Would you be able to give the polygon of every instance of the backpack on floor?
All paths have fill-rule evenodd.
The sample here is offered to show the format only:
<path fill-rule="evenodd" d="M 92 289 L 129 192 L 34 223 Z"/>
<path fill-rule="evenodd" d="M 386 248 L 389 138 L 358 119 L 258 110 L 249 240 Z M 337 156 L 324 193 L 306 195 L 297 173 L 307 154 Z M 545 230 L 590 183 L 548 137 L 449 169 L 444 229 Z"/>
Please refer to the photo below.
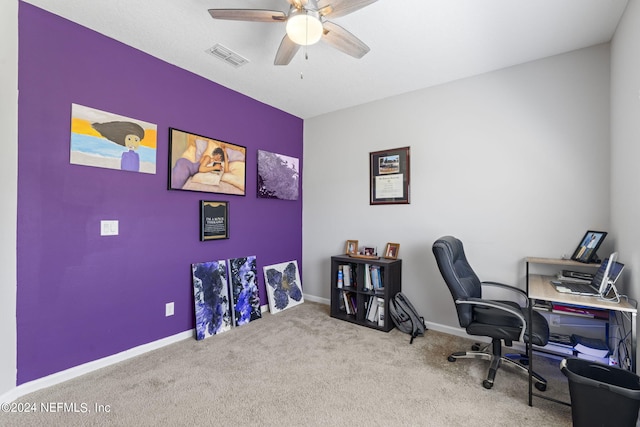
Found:
<path fill-rule="evenodd" d="M 400 331 L 411 335 L 410 344 L 412 344 L 415 337 L 418 336 L 422 336 L 427 329 L 423 317 L 419 315 L 411 303 L 405 295 L 399 292 L 389 301 L 389 314 L 395 325 Z"/>

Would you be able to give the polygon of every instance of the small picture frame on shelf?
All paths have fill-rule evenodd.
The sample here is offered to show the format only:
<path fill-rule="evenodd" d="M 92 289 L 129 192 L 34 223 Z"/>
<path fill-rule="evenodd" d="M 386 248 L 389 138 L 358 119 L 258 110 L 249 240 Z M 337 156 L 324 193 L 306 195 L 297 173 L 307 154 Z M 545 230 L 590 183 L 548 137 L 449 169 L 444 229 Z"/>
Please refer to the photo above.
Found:
<path fill-rule="evenodd" d="M 360 255 L 366 256 L 369 257 L 373 257 L 377 256 L 377 251 L 376 247 L 365 246 L 360 249 Z"/>
<path fill-rule="evenodd" d="M 345 249 L 345 253 L 348 255 L 353 255 L 358 253 L 358 241 L 356 240 L 347 240 Z"/>
<path fill-rule="evenodd" d="M 399 250 L 400 244 L 396 243 L 387 243 L 387 244 L 385 249 L 384 258 L 389 259 L 393 259 L 393 260 L 397 259 Z"/>

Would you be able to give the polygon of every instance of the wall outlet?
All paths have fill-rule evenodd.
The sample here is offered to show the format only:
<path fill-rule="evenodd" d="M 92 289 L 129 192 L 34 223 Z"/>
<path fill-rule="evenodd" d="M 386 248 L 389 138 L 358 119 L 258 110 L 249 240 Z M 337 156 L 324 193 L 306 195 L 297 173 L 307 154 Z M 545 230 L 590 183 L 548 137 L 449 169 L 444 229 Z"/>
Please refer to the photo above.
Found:
<path fill-rule="evenodd" d="M 171 303 L 166 303 L 165 308 L 165 317 L 173 316 L 174 314 L 174 302 L 169 302 Z"/>

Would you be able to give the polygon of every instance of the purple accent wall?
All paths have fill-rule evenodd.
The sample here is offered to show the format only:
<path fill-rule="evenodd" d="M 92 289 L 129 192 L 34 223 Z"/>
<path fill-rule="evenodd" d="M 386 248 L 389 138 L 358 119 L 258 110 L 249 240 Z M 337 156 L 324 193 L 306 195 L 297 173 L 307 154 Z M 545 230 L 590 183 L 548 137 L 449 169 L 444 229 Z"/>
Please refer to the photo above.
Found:
<path fill-rule="evenodd" d="M 302 167 L 303 120 L 247 97 L 21 1 L 19 8 L 19 100 L 17 288 L 18 385 L 190 329 L 194 327 L 190 263 L 256 255 L 262 305 L 266 303 L 262 266 L 296 259 L 301 267 L 302 245 L 302 201 L 282 201 L 256 198 L 256 164 L 258 148 L 299 158 Z M 154 123 L 158 125 L 157 173 L 153 175 L 74 165 L 69 163 L 71 103 L 78 104 Z M 247 147 L 247 169 L 246 196 L 168 190 L 168 127 L 174 127 Z M 229 200 L 230 240 L 199 242 L 199 200 Z M 100 219 L 119 219 L 120 236 L 100 237 Z M 165 318 L 165 303 L 175 301 L 175 316 Z"/>

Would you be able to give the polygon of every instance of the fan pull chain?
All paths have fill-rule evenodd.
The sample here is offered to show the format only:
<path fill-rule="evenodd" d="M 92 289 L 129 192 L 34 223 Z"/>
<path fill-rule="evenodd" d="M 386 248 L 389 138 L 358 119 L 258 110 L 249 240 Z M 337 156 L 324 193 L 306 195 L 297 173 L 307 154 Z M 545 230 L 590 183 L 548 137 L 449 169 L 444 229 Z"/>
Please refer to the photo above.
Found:
<path fill-rule="evenodd" d="M 305 60 L 308 60 L 309 58 L 306 44 L 304 47 L 304 54 Z M 300 78 L 301 80 L 305 78 L 304 77 L 303 72 L 300 72 Z"/>

